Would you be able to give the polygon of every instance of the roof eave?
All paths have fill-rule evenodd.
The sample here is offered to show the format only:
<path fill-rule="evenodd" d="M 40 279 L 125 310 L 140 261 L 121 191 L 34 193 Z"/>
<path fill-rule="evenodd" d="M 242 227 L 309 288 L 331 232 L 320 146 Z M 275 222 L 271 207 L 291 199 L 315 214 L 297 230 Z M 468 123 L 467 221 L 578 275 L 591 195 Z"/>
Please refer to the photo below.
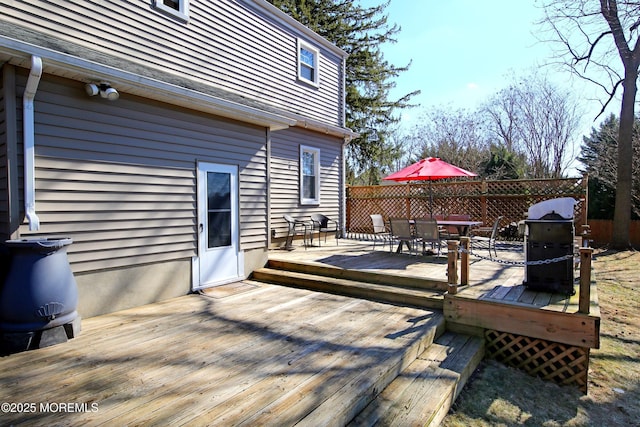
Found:
<path fill-rule="evenodd" d="M 65 76 L 71 74 L 84 75 L 86 80 L 105 80 L 121 91 L 151 99 L 218 115 L 223 117 L 266 127 L 275 130 L 287 128 L 296 124 L 296 119 L 227 100 L 183 87 L 161 81 L 102 64 L 24 42 L 0 35 L 0 55 L 7 55 L 11 57 L 11 63 L 28 68 L 32 55 L 42 58 L 45 72 L 52 74 Z"/>

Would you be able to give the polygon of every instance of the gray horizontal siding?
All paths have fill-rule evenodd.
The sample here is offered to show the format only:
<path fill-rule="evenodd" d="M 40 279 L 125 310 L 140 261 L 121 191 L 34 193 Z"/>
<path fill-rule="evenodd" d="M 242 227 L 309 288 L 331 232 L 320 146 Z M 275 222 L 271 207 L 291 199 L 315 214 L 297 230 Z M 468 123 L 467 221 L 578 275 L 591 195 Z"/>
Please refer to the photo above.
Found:
<path fill-rule="evenodd" d="M 14 237 L 20 222 L 20 212 L 19 207 L 22 196 L 16 189 L 21 175 L 17 172 L 19 160 L 23 159 L 20 153 L 23 145 L 17 143 L 19 132 L 16 114 L 16 106 L 17 102 L 15 90 L 15 67 L 5 63 L 0 69 L 0 154 L 1 158 L 0 163 L 0 224 L 2 236 L 7 239 Z"/>
<path fill-rule="evenodd" d="M 177 259 L 193 256 L 196 250 L 195 233 L 195 172 L 191 170 L 173 170 L 169 177 L 163 175 L 167 168 L 131 166 L 127 174 L 126 165 L 120 165 L 120 173 L 113 173 L 109 170 L 112 164 L 86 160 L 68 160 L 61 162 L 58 158 L 37 156 L 36 161 L 36 205 L 41 224 L 40 234 L 70 236 L 75 242 L 69 249 L 70 260 L 76 272 L 105 268 L 126 266 L 135 263 L 149 263 L 158 261 L 157 255 L 161 253 L 163 259 Z M 184 193 L 183 202 L 166 202 L 164 194 Z M 30 234 L 26 227 L 21 231 L 23 236 Z M 169 220 L 174 224 L 170 228 L 165 224 Z M 175 172 L 181 172 L 177 178 Z M 73 177 L 67 180 L 67 174 Z"/>
<path fill-rule="evenodd" d="M 36 233 L 29 232 L 27 223 L 21 226 L 21 235 L 63 235 L 73 238 L 74 244 L 69 247 L 69 258 L 73 268 L 77 272 L 186 258 L 195 255 L 197 250 L 196 161 L 237 165 L 239 170 L 240 236 L 241 249 L 265 248 L 266 244 L 266 130 L 159 103 L 151 103 L 136 97 L 124 95 L 116 102 L 87 97 L 77 82 L 45 75 L 38 89 L 35 106 L 36 152 L 36 206 L 42 228 Z M 18 83 L 23 85 L 26 80 L 23 70 Z"/>
<path fill-rule="evenodd" d="M 232 0 L 190 2 L 190 21 L 185 24 L 172 19 L 150 7 L 150 0 L 142 0 L 114 2 L 71 0 L 60 2 L 45 2 L 37 0 L 0 3 L 0 19 L 45 34 L 47 47 L 58 43 L 58 49 L 65 51 L 64 44 L 69 43 L 126 59 L 138 64 L 205 83 L 323 122 L 338 126 L 342 125 L 341 93 L 342 71 L 341 58 L 320 46 L 320 88 L 314 88 L 297 81 L 297 36 L 292 29 L 270 21 L 258 11 Z"/>
<path fill-rule="evenodd" d="M 287 225 L 283 218 L 284 213 L 302 219 L 310 219 L 310 215 L 314 213 L 321 213 L 339 221 L 342 195 L 341 178 L 342 156 L 342 141 L 337 138 L 315 133 L 298 128 L 293 128 L 271 133 L 271 185 L 270 190 L 271 228 L 276 230 L 277 238 L 286 235 Z M 300 144 L 320 149 L 321 186 L 320 191 L 320 202 L 318 206 L 300 204 L 299 181 L 299 154 Z"/>

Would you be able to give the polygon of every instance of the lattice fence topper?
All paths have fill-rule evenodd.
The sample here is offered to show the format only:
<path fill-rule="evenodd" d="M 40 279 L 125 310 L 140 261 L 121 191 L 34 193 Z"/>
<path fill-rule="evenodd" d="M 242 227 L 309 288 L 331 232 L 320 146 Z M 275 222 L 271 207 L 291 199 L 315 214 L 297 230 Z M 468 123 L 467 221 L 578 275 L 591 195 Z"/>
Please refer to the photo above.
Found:
<path fill-rule="evenodd" d="M 531 205 L 545 200 L 562 197 L 571 197 L 577 200 L 574 213 L 576 232 L 586 220 L 587 176 L 579 178 L 520 180 L 482 181 L 451 181 L 447 180 L 431 182 L 434 214 L 444 215 L 453 214 L 469 214 L 472 220 L 482 221 L 485 226 L 491 225 L 497 217 L 503 216 L 502 227 L 522 220 Z M 429 216 L 429 182 L 413 182 L 405 184 L 370 186 L 347 186 L 346 225 L 347 231 L 353 233 L 372 233 L 371 214 L 381 214 L 385 220 L 393 217 L 408 218 L 419 218 Z"/>

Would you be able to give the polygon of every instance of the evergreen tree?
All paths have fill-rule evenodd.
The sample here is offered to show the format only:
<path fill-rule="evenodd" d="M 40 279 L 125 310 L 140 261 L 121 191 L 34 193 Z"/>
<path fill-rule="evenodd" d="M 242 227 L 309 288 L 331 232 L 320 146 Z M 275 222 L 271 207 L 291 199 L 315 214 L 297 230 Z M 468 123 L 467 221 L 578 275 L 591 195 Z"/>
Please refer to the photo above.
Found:
<path fill-rule="evenodd" d="M 362 135 L 348 145 L 347 157 L 348 169 L 347 176 L 350 183 L 357 179 L 368 184 L 377 184 L 383 171 L 396 160 L 398 151 L 396 145 L 390 142 L 389 126 L 399 121 L 399 116 L 395 114 L 399 109 L 411 107 L 410 99 L 420 91 L 415 91 L 403 96 L 397 100 L 389 100 L 390 90 L 395 87 L 394 79 L 402 72 L 407 70 L 410 64 L 403 67 L 396 67 L 386 61 L 380 49 L 381 44 L 395 42 L 394 35 L 401 30 L 397 25 L 389 26 L 384 11 L 390 1 L 374 7 L 364 8 L 352 0 L 267 0 L 274 5 L 349 54 L 346 63 L 346 126 Z"/>
<path fill-rule="evenodd" d="M 489 154 L 489 158 L 483 165 L 483 173 L 480 175 L 485 178 L 493 180 L 514 179 L 519 179 L 523 178 L 526 161 L 524 156 L 516 153 L 501 145 L 492 145 Z"/>

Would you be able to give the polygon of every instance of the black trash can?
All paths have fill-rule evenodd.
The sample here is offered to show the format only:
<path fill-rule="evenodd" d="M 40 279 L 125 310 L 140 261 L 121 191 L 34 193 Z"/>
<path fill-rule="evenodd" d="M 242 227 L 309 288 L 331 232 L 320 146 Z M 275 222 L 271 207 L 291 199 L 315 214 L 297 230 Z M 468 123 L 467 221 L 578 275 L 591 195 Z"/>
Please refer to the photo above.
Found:
<path fill-rule="evenodd" d="M 67 248 L 73 241 L 69 238 L 32 238 L 30 239 L 9 240 L 5 242 L 9 250 L 11 259 L 7 276 L 0 293 L 0 350 L 4 354 L 44 347 L 63 342 L 78 335 L 80 331 L 80 318 L 77 312 L 78 295 L 76 282 L 67 259 Z"/>
<path fill-rule="evenodd" d="M 575 228 L 573 218 L 573 211 L 576 200 L 569 198 L 560 198 L 542 202 L 532 206 L 529 210 L 528 218 L 525 222 L 525 253 L 526 263 L 524 284 L 528 289 L 570 295 L 574 293 L 573 261 Z M 548 263 L 534 263 L 537 261 L 554 260 L 552 259 L 565 258 L 561 260 Z"/>

